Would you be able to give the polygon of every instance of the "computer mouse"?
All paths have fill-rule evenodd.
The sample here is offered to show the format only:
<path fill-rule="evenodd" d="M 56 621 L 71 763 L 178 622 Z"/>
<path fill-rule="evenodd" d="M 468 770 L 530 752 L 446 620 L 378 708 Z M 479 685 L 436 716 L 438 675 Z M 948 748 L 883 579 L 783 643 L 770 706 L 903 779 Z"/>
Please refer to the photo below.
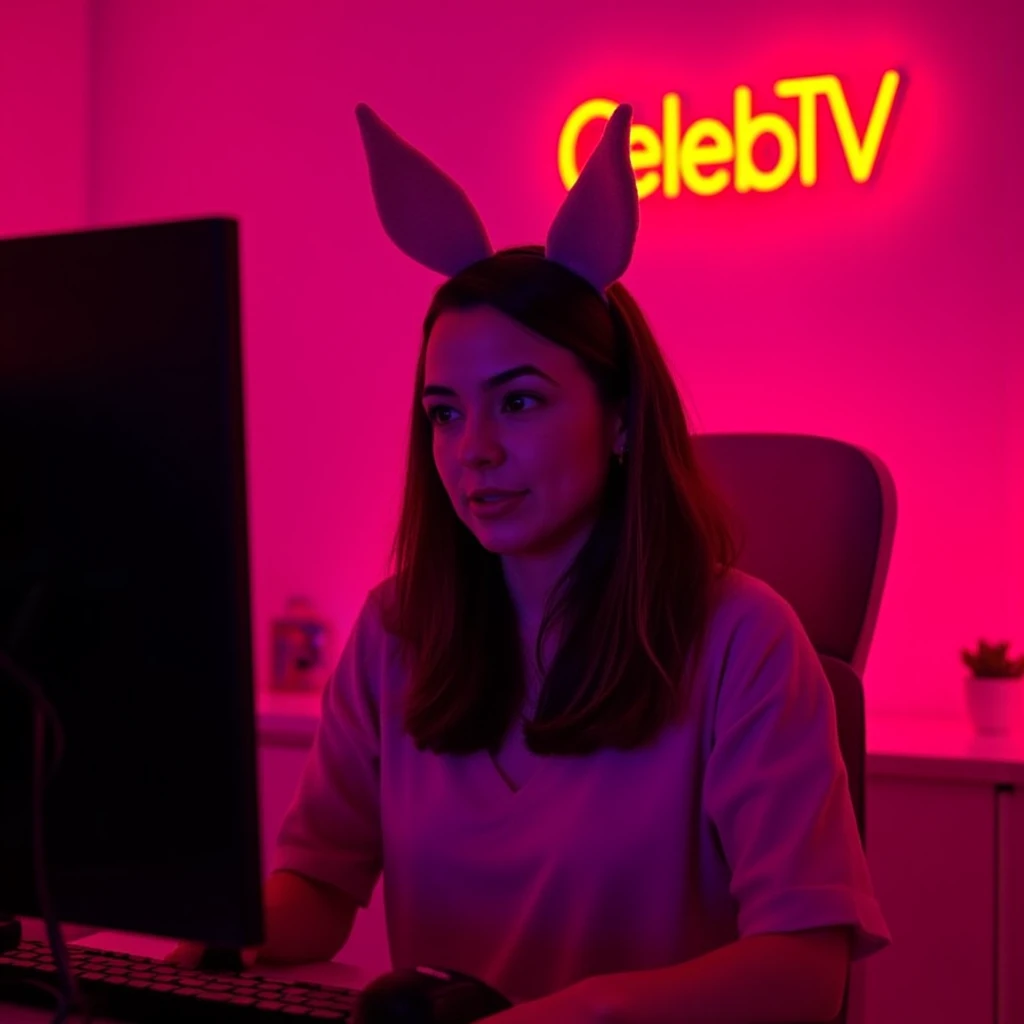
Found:
<path fill-rule="evenodd" d="M 415 968 L 399 969 L 380 976 L 359 991 L 353 1011 L 353 1024 L 467 1024 L 511 1008 L 512 1004 L 505 996 L 481 980 L 467 974 L 446 968 L 419 966 Z"/>

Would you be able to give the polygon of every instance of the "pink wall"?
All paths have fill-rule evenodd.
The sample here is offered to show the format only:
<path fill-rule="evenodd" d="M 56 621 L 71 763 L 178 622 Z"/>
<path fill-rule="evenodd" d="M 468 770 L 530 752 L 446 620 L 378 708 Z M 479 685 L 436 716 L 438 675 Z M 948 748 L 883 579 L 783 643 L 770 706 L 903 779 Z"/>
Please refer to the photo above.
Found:
<path fill-rule="evenodd" d="M 1024 641 L 1024 424 L 1014 386 L 1024 379 L 1023 209 L 1017 188 L 1024 149 L 1015 101 L 1024 83 L 1017 52 L 1024 16 L 998 0 L 965 5 L 947 0 L 856 0 L 841 7 L 790 0 L 769 5 L 743 0 L 725 7 L 657 1 L 644 5 L 522 0 L 513 19 L 480 13 L 479 5 L 361 4 L 97 0 L 92 5 L 87 212 L 93 224 L 222 212 L 242 218 L 256 617 L 262 656 L 267 622 L 291 591 L 309 592 L 346 633 L 368 587 L 382 575 L 399 491 L 418 326 L 437 279 L 396 252 L 377 226 L 352 110 L 363 99 L 452 173 L 470 192 L 498 245 L 540 241 L 563 194 L 554 158 L 561 122 L 580 101 L 599 95 L 633 102 L 638 122 L 658 126 L 664 92 L 683 94 L 685 114 L 729 119 L 733 87 L 751 85 L 755 110 L 796 108 L 771 99 L 772 83 L 783 77 L 835 73 L 847 84 L 854 117 L 861 128 L 884 69 L 896 66 L 909 77 L 876 181 L 859 187 L 845 173 L 830 124 L 821 127 L 821 182 L 814 190 L 793 183 L 776 193 L 644 200 L 640 249 L 627 277 L 670 357 L 697 429 L 802 431 L 842 437 L 876 450 L 890 465 L 900 490 L 901 516 L 888 589 L 866 682 L 871 708 L 961 713 L 959 646 L 982 634 Z M 68 95 L 57 122 L 81 151 L 81 122 Z M 29 65 L 2 78 L 5 98 L 31 78 Z M 9 138 L 29 138 L 28 125 L 6 121 Z"/>
<path fill-rule="evenodd" d="M 88 47 L 88 0 L 5 0 L 0 6 L 0 191 L 0 236 L 46 231 L 77 230 L 84 225 L 86 212 L 84 167 L 88 125 L 87 59 Z"/>

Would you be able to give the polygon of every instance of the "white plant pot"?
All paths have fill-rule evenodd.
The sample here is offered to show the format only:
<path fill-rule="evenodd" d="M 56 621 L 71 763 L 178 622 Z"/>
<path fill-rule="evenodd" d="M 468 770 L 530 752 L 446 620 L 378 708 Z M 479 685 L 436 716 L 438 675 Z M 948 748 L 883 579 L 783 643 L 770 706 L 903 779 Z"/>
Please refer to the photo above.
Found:
<path fill-rule="evenodd" d="M 965 681 L 965 695 L 968 712 L 976 731 L 983 735 L 1005 735 L 1016 734 L 1024 730 L 1024 678 L 1003 679 L 977 678 L 970 676 Z"/>

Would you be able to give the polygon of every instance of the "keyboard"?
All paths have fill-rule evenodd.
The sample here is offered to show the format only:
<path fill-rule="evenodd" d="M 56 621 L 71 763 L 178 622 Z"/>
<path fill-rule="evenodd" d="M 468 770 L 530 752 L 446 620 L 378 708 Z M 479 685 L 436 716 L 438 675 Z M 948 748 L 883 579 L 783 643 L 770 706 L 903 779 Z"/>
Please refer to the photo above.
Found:
<path fill-rule="evenodd" d="M 228 1024 L 276 1024 L 295 1020 L 350 1022 L 358 991 L 296 981 L 280 981 L 261 977 L 256 970 L 216 972 L 196 969 L 135 955 L 68 946 L 68 950 L 77 985 L 93 1016 L 141 1024 L 179 1024 L 183 1021 Z M 3 1001 L 56 1010 L 57 972 L 47 942 L 22 940 L 16 949 L 0 954 L 0 1021 L 3 1017 Z M 48 986 L 53 992 L 38 988 L 40 984 Z"/>

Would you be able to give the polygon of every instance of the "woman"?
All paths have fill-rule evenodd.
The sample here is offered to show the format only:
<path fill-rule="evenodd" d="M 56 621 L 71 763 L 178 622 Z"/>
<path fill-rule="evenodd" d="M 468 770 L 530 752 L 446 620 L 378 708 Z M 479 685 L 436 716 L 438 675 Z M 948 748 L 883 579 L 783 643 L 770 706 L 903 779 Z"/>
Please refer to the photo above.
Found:
<path fill-rule="evenodd" d="M 363 107 L 358 110 L 379 212 L 388 234 L 414 259 L 447 275 L 426 316 L 417 370 L 404 503 L 393 553 L 394 575 L 370 592 L 327 691 L 311 757 L 282 830 L 267 894 L 267 960 L 327 959 L 338 953 L 383 870 L 390 946 L 395 968 L 427 964 L 461 970 L 487 981 L 518 1005 L 490 1019 L 498 1023 L 830 1020 L 840 1009 L 848 963 L 883 948 L 890 940 L 872 891 L 841 760 L 831 692 L 819 661 L 792 608 L 768 586 L 736 570 L 729 525 L 696 463 L 676 387 L 643 316 L 619 279 L 631 257 L 638 219 L 636 187 L 629 161 L 629 108 L 620 107 L 551 228 L 546 245 L 493 253 L 474 210 L 459 188 Z"/>

